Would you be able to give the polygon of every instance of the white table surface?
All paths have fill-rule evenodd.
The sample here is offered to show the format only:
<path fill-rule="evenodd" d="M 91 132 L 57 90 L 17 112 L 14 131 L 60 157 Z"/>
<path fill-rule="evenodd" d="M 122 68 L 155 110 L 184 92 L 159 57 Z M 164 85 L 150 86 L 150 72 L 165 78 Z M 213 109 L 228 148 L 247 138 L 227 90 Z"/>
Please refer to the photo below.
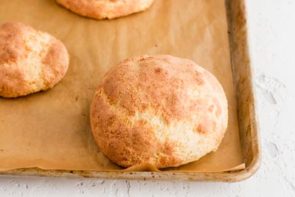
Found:
<path fill-rule="evenodd" d="M 204 197 L 215 196 L 233 197 L 248 196 L 277 196 L 288 197 L 295 196 L 295 130 L 293 124 L 295 124 L 295 115 L 294 117 L 295 106 L 295 0 L 246 0 L 247 4 L 249 24 L 250 48 L 255 75 L 255 84 L 257 99 L 257 109 L 260 121 L 260 128 L 263 157 L 260 169 L 254 176 L 245 181 L 237 183 L 216 183 L 194 182 L 181 182 L 169 181 L 163 182 L 87 179 L 46 178 L 30 177 L 0 177 L 0 197 L 11 196 L 102 196 L 168 196 L 172 197 L 177 196 L 200 196 Z"/>

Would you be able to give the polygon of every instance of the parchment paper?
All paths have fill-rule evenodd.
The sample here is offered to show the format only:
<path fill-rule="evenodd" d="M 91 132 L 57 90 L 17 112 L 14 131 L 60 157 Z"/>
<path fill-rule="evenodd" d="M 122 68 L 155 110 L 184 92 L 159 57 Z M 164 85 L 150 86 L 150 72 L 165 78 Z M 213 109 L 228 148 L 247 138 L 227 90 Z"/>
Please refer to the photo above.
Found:
<path fill-rule="evenodd" d="M 110 67 L 127 57 L 146 54 L 169 54 L 181 57 L 192 59 L 216 75 L 225 89 L 229 103 L 229 127 L 224 139 L 217 152 L 209 154 L 199 161 L 177 168 L 171 168 L 166 170 L 215 172 L 243 168 L 243 158 L 241 152 L 238 129 L 235 94 L 233 86 L 227 30 L 226 13 L 224 0 L 157 0 L 150 10 L 145 12 L 110 21 L 98 21 L 78 16 L 57 5 L 54 0 L 0 0 L 0 22 L 11 21 L 20 21 L 52 34 L 64 42 L 68 49 L 71 57 L 70 68 L 64 80 L 52 90 L 17 99 L 6 99 L 0 98 L 0 172 L 12 169 L 36 167 L 44 169 L 79 170 L 95 170 L 99 171 L 122 170 L 107 159 L 100 153 L 92 138 L 89 121 L 89 108 L 95 88 L 103 75 Z"/>

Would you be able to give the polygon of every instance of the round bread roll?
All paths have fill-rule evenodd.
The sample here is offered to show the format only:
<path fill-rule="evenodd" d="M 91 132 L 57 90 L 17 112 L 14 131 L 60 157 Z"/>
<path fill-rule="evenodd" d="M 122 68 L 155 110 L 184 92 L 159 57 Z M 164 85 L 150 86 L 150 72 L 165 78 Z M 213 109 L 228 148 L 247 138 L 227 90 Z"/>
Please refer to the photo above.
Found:
<path fill-rule="evenodd" d="M 57 2 L 66 8 L 80 15 L 96 19 L 111 19 L 127 15 L 145 10 L 151 6 L 154 0 L 57 0 Z"/>
<path fill-rule="evenodd" d="M 217 150 L 227 128 L 228 116 L 228 109 L 226 96 L 221 85 L 213 75 L 192 61 L 166 55 L 144 56 L 131 58 L 124 61 L 110 70 L 105 76 L 102 82 L 97 89 L 91 107 L 91 125 L 94 138 L 100 149 L 110 160 L 123 167 L 134 167 L 142 165 L 149 165 L 157 168 L 176 167 L 197 160 L 208 153 Z"/>
<path fill-rule="evenodd" d="M 51 88 L 59 82 L 64 76 L 68 68 L 69 62 L 69 58 L 68 53 L 63 43 L 52 36 L 46 33 L 39 31 L 37 31 L 30 27 L 21 23 L 5 23 L 0 26 L 0 96 L 10 98 L 22 96 Z"/>

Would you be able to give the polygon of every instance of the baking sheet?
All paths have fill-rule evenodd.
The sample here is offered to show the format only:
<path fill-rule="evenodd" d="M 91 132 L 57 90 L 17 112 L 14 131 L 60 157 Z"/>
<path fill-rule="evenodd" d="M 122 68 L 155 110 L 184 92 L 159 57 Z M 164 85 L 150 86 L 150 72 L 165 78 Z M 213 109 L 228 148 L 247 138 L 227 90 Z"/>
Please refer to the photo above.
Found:
<path fill-rule="evenodd" d="M 166 169 L 172 171 L 209 172 L 217 172 L 244 168 L 240 144 L 238 128 L 236 102 L 231 69 L 225 5 L 224 0 L 157 0 L 152 7 L 146 12 L 110 21 L 98 21 L 78 16 L 57 5 L 54 0 L 1 0 L 0 7 L 0 22 L 11 21 L 21 21 L 38 29 L 49 32 L 64 42 L 68 49 L 71 57 L 70 68 L 64 80 L 52 90 L 17 99 L 0 99 L 0 171 L 16 169 L 37 167 L 43 169 L 112 171 L 122 169 L 113 164 L 100 153 L 93 140 L 91 134 L 89 120 L 89 107 L 96 86 L 105 72 L 113 65 L 125 58 L 136 55 L 149 54 L 169 54 L 181 57 L 192 59 L 213 73 L 221 82 L 225 90 L 229 103 L 229 128 L 221 145 L 217 152 L 208 155 L 196 162 L 177 168 Z"/>

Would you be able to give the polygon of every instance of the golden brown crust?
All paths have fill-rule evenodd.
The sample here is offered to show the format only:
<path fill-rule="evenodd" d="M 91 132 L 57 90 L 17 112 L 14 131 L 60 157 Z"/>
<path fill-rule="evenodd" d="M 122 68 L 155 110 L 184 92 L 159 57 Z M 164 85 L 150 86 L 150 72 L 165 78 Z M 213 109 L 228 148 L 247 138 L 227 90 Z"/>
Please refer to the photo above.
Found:
<path fill-rule="evenodd" d="M 220 84 L 213 75 L 190 60 L 182 59 L 165 55 L 160 56 L 144 56 L 127 59 L 109 71 L 98 88 L 94 97 L 91 109 L 91 122 L 93 135 L 102 152 L 113 161 L 119 165 L 126 167 L 133 167 L 137 165 L 149 164 L 159 168 L 178 166 L 198 159 L 208 153 L 217 149 L 224 135 L 227 125 L 227 102 L 225 94 Z"/>
<path fill-rule="evenodd" d="M 0 26 L 0 96 L 10 98 L 22 96 L 51 88 L 59 82 L 64 76 L 67 70 L 69 62 L 69 57 L 65 46 L 58 40 L 49 34 L 34 30 L 34 29 L 26 25 L 19 23 L 5 23 Z"/>
<path fill-rule="evenodd" d="M 57 2 L 66 8 L 80 15 L 93 18 L 96 19 L 110 19 L 128 15 L 134 13 L 142 11 L 150 7 L 152 4 L 154 0 L 57 0 Z"/>

